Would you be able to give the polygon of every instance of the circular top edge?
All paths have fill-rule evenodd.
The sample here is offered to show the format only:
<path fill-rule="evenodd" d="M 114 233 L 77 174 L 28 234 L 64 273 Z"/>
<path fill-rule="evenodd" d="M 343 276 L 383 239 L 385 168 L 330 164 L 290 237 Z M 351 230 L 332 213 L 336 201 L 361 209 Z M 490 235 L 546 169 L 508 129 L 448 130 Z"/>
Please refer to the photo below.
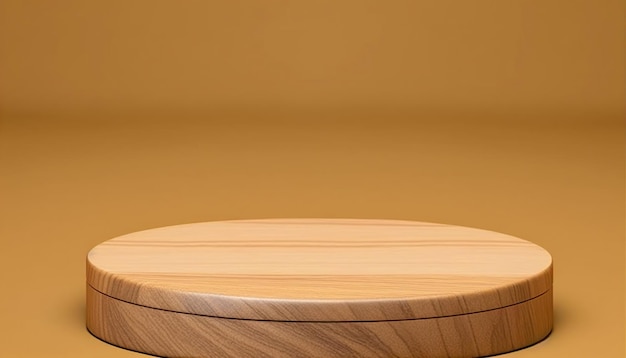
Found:
<path fill-rule="evenodd" d="M 552 287 L 552 259 L 544 249 L 525 240 L 496 232 L 459 226 L 412 221 L 359 219 L 260 219 L 221 221 L 178 225 L 141 231 L 125 235 L 104 242 L 89 251 L 87 262 L 87 282 L 93 289 L 118 299 L 150 307 L 194 314 L 231 318 L 306 321 L 341 321 L 411 319 L 470 313 L 512 305 L 539 296 Z"/>

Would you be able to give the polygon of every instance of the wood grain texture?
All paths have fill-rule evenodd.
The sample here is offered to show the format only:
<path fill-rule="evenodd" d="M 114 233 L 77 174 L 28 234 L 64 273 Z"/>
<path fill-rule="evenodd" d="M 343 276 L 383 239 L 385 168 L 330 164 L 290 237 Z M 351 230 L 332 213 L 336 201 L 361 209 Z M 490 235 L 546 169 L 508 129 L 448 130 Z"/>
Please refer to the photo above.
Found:
<path fill-rule="evenodd" d="M 286 321 L 378 321 L 441 317 L 491 310 L 530 300 L 547 292 L 552 287 L 552 263 L 550 255 L 537 245 L 508 235 L 483 230 L 438 224 L 405 221 L 338 219 L 277 219 L 215 222 L 175 226 L 144 231 L 123 236 L 100 244 L 89 253 L 87 263 L 87 282 L 93 289 L 120 300 L 154 308 L 217 317 Z"/>
<path fill-rule="evenodd" d="M 220 318 L 180 313 L 150 308 L 117 300 L 87 287 L 87 327 L 94 335 L 117 346 L 161 356 L 174 357 L 271 357 L 275 358 L 288 357 L 476 357 L 506 352 L 527 346 L 540 340 L 550 333 L 552 325 L 552 290 L 533 299 L 507 307 L 476 313 L 438 318 L 367 322 L 308 322 L 248 320 Z"/>
<path fill-rule="evenodd" d="M 552 259 L 545 250 L 529 242 L 503 234 L 483 230 L 430 223 L 375 220 L 282 219 L 201 223 L 160 228 L 127 235 L 102 243 L 90 251 L 87 262 L 87 327 L 94 335 L 118 346 L 162 356 L 185 357 L 474 357 L 511 351 L 534 343 L 546 336 L 552 328 Z"/>

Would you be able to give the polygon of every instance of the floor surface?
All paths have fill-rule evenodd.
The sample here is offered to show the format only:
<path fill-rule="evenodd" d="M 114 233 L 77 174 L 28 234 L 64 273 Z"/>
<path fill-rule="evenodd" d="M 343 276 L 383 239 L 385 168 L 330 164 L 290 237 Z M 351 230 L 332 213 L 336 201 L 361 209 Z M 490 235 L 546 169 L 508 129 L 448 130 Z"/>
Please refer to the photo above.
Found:
<path fill-rule="evenodd" d="M 507 233 L 535 242 L 550 251 L 554 259 L 555 326 L 552 335 L 535 346 L 505 355 L 512 358 L 536 357 L 624 357 L 625 207 L 625 128 L 621 119 L 588 117 L 503 118 L 496 115 L 450 118 L 404 115 L 335 115 L 257 114 L 211 115 L 195 118 L 164 117 L 160 118 L 4 118 L 0 120 L 0 259 L 3 286 L 0 325 L 3 357 L 140 357 L 137 353 L 111 346 L 91 336 L 85 329 L 85 257 L 90 247 L 121 234 L 159 226 L 223 219 L 289 217 L 335 217 L 409 219 L 478 227 Z"/>

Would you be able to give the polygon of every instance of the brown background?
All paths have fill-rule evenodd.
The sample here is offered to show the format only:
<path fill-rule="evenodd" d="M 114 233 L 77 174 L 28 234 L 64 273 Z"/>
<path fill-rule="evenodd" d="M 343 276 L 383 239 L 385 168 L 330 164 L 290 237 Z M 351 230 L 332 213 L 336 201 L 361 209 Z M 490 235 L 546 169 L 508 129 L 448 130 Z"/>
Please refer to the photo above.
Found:
<path fill-rule="evenodd" d="M 124 233 L 164 225 L 220 219 L 279 217 L 349 217 L 411 219 L 481 227 L 511 234 L 539 243 L 553 254 L 555 265 L 555 330 L 547 340 L 510 357 L 624 357 L 625 227 L 625 34 L 623 1 L 193 1 L 61 1 L 0 1 L 0 265 L 2 276 L 0 343 L 6 356 L 85 357 L 130 357 L 138 354 L 113 347 L 90 336 L 84 328 L 84 259 L 88 250 L 99 242 Z"/>

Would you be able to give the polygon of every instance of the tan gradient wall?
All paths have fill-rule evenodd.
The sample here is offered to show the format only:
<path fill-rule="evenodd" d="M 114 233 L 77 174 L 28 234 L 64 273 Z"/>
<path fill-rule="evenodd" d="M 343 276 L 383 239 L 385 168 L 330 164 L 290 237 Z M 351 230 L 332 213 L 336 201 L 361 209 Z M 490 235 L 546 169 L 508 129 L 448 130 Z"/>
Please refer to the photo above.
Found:
<path fill-rule="evenodd" d="M 466 111 L 472 109 L 495 111 L 528 111 L 615 112 L 624 108 L 624 2 L 619 0 L 585 1 L 484 0 L 404 1 L 357 0 L 337 1 L 259 1 L 243 0 L 221 1 L 168 1 L 158 0 L 68 1 L 1 0 L 0 4 L 0 107 L 4 113 L 32 113 L 104 111 L 199 113 L 217 108 L 299 107 L 376 107 L 426 110 Z"/>
<path fill-rule="evenodd" d="M 552 252 L 555 263 L 555 330 L 547 340 L 531 348 L 512 353 L 510 357 L 625 357 L 626 148 L 625 143 L 625 3 L 621 1 L 172 1 L 0 1 L 0 278 L 0 353 L 12 357 L 140 357 L 135 353 L 112 347 L 90 336 L 84 328 L 84 259 L 89 248 L 116 235 L 153 227 L 205 220 L 270 217 L 349 217 L 421 220 L 479 227 L 509 233 L 535 242 Z"/>

